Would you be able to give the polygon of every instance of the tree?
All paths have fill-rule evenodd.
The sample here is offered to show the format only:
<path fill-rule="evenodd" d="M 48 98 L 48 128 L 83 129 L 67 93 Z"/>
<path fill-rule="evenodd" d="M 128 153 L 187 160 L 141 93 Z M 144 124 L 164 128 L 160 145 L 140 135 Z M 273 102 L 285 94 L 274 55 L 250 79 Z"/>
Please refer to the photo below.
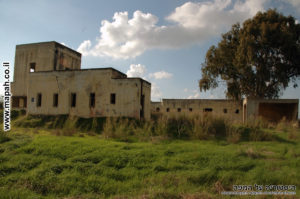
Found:
<path fill-rule="evenodd" d="M 300 74 L 300 24 L 296 24 L 295 19 L 291 16 L 286 17 L 274 10 L 269 10 L 263 13 L 259 12 L 251 19 L 246 20 L 243 24 L 242 27 L 238 24 L 233 25 L 230 31 L 222 35 L 222 39 L 217 46 L 211 46 L 207 52 L 205 61 L 202 68 L 202 77 L 199 81 L 200 91 L 205 91 L 219 86 L 221 79 L 227 86 L 226 94 L 227 98 L 240 99 L 243 97 L 260 98 L 277 98 L 281 95 L 281 91 L 287 87 L 291 81 L 294 87 L 297 87 L 297 80 Z"/>

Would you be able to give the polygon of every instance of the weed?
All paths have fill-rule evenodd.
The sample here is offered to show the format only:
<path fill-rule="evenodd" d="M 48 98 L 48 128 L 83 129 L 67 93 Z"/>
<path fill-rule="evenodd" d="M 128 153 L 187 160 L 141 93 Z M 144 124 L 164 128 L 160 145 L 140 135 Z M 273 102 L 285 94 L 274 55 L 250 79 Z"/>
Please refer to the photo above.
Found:
<path fill-rule="evenodd" d="M 10 136 L 9 138 L 7 134 L 8 133 L 2 132 L 0 131 L 0 144 L 3 143 L 4 143 L 11 140 Z"/>
<path fill-rule="evenodd" d="M 231 127 L 226 127 L 228 128 L 227 131 L 227 141 L 230 143 L 234 143 L 234 144 L 238 143 L 241 139 L 242 133 L 242 129 L 240 128 L 238 128 L 230 126 Z"/>
<path fill-rule="evenodd" d="M 77 130 L 73 128 L 66 128 L 68 129 L 63 129 L 62 131 L 62 135 L 67 136 L 73 136 L 76 132 Z"/>
<path fill-rule="evenodd" d="M 297 140 L 299 137 L 299 131 L 298 131 L 295 129 L 291 129 L 288 133 L 288 138 L 291 140 Z"/>
<path fill-rule="evenodd" d="M 254 159 L 262 158 L 263 156 L 264 155 L 260 155 L 262 154 L 256 150 L 255 151 L 252 147 L 248 147 L 248 148 L 245 149 L 247 150 L 242 150 L 240 153 L 240 155 L 248 157 Z"/>

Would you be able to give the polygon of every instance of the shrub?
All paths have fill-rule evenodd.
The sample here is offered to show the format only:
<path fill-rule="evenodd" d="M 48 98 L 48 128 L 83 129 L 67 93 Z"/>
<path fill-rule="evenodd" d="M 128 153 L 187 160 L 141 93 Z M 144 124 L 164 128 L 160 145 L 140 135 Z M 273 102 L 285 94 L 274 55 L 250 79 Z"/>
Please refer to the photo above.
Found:
<path fill-rule="evenodd" d="M 246 126 L 250 128 L 270 128 L 268 127 L 272 126 L 271 123 L 261 117 L 251 117 L 253 118 L 249 118 L 247 121 L 247 122 Z"/>
<path fill-rule="evenodd" d="M 130 120 L 127 118 L 107 118 L 105 123 L 104 124 L 102 133 L 105 138 L 113 138 L 118 139 L 122 141 L 128 141 L 129 139 L 129 137 L 134 135 L 134 129 L 136 128 L 136 124 L 134 120 Z"/>
<path fill-rule="evenodd" d="M 194 117 L 193 123 L 192 134 L 190 136 L 191 138 L 198 139 L 202 140 L 209 139 L 210 135 L 208 131 L 204 126 L 203 124 L 203 120 L 198 117 L 196 117 L 195 119 Z"/>
<path fill-rule="evenodd" d="M 188 138 L 191 133 L 192 129 L 192 120 L 184 116 L 182 116 L 175 118 L 173 117 L 168 119 L 167 122 L 167 133 L 168 137 L 175 138 Z"/>
<path fill-rule="evenodd" d="M 221 139 L 226 137 L 226 134 L 229 124 L 225 119 L 221 118 L 214 118 L 210 116 L 205 116 L 201 118 L 197 118 L 197 116 L 193 121 L 193 127 L 192 134 L 194 134 L 190 137 L 194 137 L 193 136 L 199 139 L 203 139 L 206 140 L 215 138 L 217 139 Z"/>
<path fill-rule="evenodd" d="M 231 126 L 229 128 L 228 126 L 227 133 L 227 141 L 230 143 L 234 143 L 234 144 L 239 142 L 241 139 L 243 133 L 243 129 L 242 128 L 238 128 Z"/>
<path fill-rule="evenodd" d="M 155 127 L 154 126 L 155 130 L 154 131 L 155 135 L 166 137 L 167 137 L 168 133 L 167 122 L 168 124 L 168 119 L 166 117 L 162 117 L 160 118 L 154 123 Z"/>
<path fill-rule="evenodd" d="M 155 136 L 155 132 L 154 128 L 155 126 L 153 121 L 142 121 L 144 122 L 136 123 L 136 124 L 132 130 L 134 135 L 139 138 L 139 140 L 143 141 L 150 140 Z"/>
<path fill-rule="evenodd" d="M 287 132 L 290 127 L 290 126 L 285 117 L 283 117 L 279 122 L 276 127 L 276 129 L 280 131 Z"/>
<path fill-rule="evenodd" d="M 250 129 L 250 135 L 249 140 L 252 141 L 271 141 L 272 139 L 272 135 L 269 133 L 260 129 L 259 127 L 253 127 L 251 128 Z"/>

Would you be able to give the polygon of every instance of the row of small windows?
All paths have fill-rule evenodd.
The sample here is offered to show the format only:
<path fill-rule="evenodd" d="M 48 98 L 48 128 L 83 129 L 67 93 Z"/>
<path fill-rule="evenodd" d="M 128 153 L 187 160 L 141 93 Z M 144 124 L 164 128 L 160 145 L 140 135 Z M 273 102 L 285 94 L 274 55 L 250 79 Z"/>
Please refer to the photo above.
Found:
<path fill-rule="evenodd" d="M 96 107 L 95 106 L 95 99 L 96 101 L 95 93 L 90 93 L 89 102 L 89 106 L 92 108 Z M 76 103 L 77 95 L 76 93 L 71 93 L 71 101 L 70 106 L 72 107 L 76 107 Z M 59 97 L 57 93 L 56 93 L 54 94 L 53 95 L 53 107 L 58 107 L 59 99 Z M 36 105 L 37 107 L 41 107 L 42 103 L 42 95 L 43 94 L 39 93 L 37 95 L 37 101 Z M 112 104 L 116 104 L 116 95 L 115 93 L 111 93 L 110 98 L 110 103 Z M 34 98 L 32 98 L 31 101 L 34 102 Z"/>
<path fill-rule="evenodd" d="M 205 108 L 204 107 L 203 112 L 211 112 L 214 110 L 211 108 Z M 158 106 L 156 109 L 156 112 L 160 112 L 160 108 Z M 227 114 L 228 110 L 227 112 L 227 109 L 223 109 L 223 113 Z M 236 109 L 235 112 L 237 114 L 239 114 L 239 109 Z M 166 108 L 166 112 L 170 112 L 170 108 Z M 181 108 L 177 108 L 177 112 L 181 112 Z M 192 112 L 194 110 L 191 108 L 187 109 L 190 111 L 188 112 Z"/>

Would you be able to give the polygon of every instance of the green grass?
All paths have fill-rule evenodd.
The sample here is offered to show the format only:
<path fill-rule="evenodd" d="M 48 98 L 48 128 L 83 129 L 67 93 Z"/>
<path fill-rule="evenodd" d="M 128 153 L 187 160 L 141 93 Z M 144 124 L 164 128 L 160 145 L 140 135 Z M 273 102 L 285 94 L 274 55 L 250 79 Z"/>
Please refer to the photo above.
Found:
<path fill-rule="evenodd" d="M 24 128 L 15 128 L 8 134 L 0 134 L 0 198 L 88 198 L 220 198 L 219 191 L 224 190 L 232 190 L 232 185 L 250 185 L 259 184 L 263 185 L 274 184 L 295 185 L 300 189 L 300 143 L 299 136 L 290 137 L 288 132 L 284 132 L 272 130 L 264 130 L 268 133 L 274 135 L 271 141 L 258 142 L 252 141 L 240 141 L 235 144 L 222 139 L 208 140 L 186 140 L 164 139 L 159 136 L 153 136 L 151 140 L 146 142 L 136 141 L 126 142 L 109 139 L 105 139 L 100 135 L 90 136 L 77 132 L 72 136 L 55 136 L 55 130 Z M 299 130 L 293 134 L 300 134 Z M 300 192 L 296 191 L 299 198 Z"/>

